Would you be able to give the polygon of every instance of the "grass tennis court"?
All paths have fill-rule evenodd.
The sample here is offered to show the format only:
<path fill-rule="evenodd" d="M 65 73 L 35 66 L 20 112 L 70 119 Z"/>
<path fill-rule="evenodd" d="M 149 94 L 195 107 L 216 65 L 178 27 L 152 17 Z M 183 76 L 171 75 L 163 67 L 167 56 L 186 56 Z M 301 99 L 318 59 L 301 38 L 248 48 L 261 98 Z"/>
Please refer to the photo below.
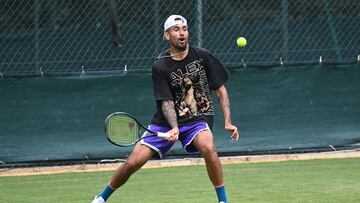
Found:
<path fill-rule="evenodd" d="M 224 166 L 225 177 L 230 203 L 247 202 L 344 202 L 360 202 L 360 158 L 348 158 L 346 159 L 333 159 L 298 161 L 290 161 L 266 163 L 229 164 Z M 216 196 L 206 174 L 205 166 L 188 166 L 186 167 L 176 167 L 152 169 L 142 169 L 132 177 L 128 183 L 111 197 L 108 202 L 153 203 L 166 202 L 183 203 L 188 202 L 207 203 L 216 202 Z M 78 203 L 91 202 L 94 195 L 101 191 L 113 172 L 87 172 L 85 173 L 67 173 L 48 175 L 42 175 L 11 177 L 0 177 L 0 202 L 55 202 Z"/>

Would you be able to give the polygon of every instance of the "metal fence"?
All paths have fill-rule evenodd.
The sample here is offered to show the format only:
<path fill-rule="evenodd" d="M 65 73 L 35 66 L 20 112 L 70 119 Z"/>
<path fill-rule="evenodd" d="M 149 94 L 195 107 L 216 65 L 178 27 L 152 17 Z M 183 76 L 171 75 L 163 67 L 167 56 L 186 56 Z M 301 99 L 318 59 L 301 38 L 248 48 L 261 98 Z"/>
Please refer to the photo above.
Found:
<path fill-rule="evenodd" d="M 182 1 L 158 0 L 142 0 L 116 1 L 117 23 L 123 44 L 120 48 L 113 45 L 108 1 L 102 0 L 46 0 L 1 0 L 0 15 L 0 77 L 15 75 L 35 75 L 121 71 L 126 67 L 128 71 L 149 70 L 156 57 L 167 48 L 167 43 L 162 40 L 162 24 L 170 14 L 180 14 L 186 17 L 189 23 L 190 41 L 192 45 L 206 48 L 215 54 L 227 66 L 283 64 L 340 63 L 358 62 L 360 51 L 360 0 L 247 0 L 186 0 Z M 244 48 L 237 48 L 235 41 L 238 36 L 247 37 L 248 45 Z"/>

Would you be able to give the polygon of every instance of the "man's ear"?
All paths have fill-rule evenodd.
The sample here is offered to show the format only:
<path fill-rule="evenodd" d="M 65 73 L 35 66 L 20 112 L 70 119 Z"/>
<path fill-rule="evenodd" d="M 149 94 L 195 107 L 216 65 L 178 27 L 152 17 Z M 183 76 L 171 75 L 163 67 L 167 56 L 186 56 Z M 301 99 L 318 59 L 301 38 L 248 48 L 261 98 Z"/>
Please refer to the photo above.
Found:
<path fill-rule="evenodd" d="M 168 32 L 164 32 L 163 37 L 163 39 L 169 41 L 170 37 L 169 38 L 169 33 Z"/>

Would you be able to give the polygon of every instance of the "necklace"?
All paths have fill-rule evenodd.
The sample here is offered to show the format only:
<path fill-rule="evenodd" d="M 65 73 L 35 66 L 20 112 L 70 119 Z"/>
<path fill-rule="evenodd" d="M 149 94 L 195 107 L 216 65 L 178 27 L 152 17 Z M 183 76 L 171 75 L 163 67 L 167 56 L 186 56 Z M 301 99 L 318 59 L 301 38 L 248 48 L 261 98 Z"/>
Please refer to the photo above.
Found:
<path fill-rule="evenodd" d="M 170 57 L 172 57 L 185 53 L 189 51 L 189 47 L 188 47 L 183 51 L 175 54 L 171 54 L 170 51 L 170 49 L 168 49 L 161 53 L 157 58 L 158 59 Z M 164 55 L 165 53 L 169 53 L 168 55 Z"/>

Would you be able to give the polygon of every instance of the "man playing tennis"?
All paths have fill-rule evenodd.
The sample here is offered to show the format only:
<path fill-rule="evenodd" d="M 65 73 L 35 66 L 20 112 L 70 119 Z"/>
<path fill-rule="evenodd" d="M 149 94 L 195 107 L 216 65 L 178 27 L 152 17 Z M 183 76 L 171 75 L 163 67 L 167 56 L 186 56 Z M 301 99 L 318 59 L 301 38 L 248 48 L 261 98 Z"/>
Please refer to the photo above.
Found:
<path fill-rule="evenodd" d="M 126 183 L 130 176 L 144 165 L 151 157 L 161 158 L 168 152 L 177 140 L 181 142 L 184 149 L 190 153 L 199 152 L 204 157 L 208 174 L 211 181 L 215 189 L 219 202 L 227 203 L 227 198 L 225 190 L 222 167 L 213 140 L 213 136 L 211 130 L 213 123 L 214 108 L 211 96 L 211 91 L 214 90 L 223 113 L 225 124 L 225 129 L 230 132 L 231 139 L 238 140 L 239 136 L 237 127 L 232 124 L 230 113 L 230 104 L 227 91 L 224 85 L 228 77 L 228 72 L 220 62 L 211 53 L 204 49 L 192 47 L 188 44 L 189 37 L 187 23 L 186 19 L 179 15 L 172 15 L 164 22 L 164 39 L 169 42 L 170 49 L 153 64 L 152 73 L 154 94 L 157 106 L 157 111 L 153 117 L 150 124 L 149 129 L 156 132 L 166 132 L 171 135 L 167 140 L 154 136 L 144 138 L 141 142 L 137 143 L 133 151 L 126 162 L 119 167 L 102 193 L 93 200 L 93 203 L 101 203 L 106 201 L 114 191 Z"/>

